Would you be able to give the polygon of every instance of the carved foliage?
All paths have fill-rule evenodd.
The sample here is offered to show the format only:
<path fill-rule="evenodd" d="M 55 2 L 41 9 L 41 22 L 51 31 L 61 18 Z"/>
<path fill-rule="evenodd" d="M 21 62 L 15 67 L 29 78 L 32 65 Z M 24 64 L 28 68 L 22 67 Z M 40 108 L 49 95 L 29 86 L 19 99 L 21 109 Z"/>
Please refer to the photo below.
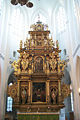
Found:
<path fill-rule="evenodd" d="M 17 92 L 18 94 L 18 88 L 17 90 L 18 87 L 16 83 L 13 84 L 9 86 L 8 87 L 8 96 L 12 97 L 14 102 L 17 103 L 18 101 L 18 97 Z"/>
<path fill-rule="evenodd" d="M 61 91 L 63 99 L 70 95 L 71 91 L 70 89 L 70 85 L 64 84 L 64 82 L 61 86 Z"/>

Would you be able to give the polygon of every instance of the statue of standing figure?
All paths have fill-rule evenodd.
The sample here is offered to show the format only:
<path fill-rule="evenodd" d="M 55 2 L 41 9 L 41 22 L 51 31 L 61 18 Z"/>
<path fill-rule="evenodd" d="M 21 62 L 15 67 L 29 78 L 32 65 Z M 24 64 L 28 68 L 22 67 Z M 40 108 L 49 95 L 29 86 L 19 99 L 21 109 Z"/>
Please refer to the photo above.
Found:
<path fill-rule="evenodd" d="M 25 88 L 23 88 L 22 91 L 21 96 L 22 104 L 26 104 L 27 102 L 27 92 Z"/>

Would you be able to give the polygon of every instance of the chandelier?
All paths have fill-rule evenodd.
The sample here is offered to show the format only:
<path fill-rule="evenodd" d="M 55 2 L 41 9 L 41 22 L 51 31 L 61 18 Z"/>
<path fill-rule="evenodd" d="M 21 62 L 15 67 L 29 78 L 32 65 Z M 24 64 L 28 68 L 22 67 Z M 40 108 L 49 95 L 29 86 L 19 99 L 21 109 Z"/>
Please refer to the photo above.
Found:
<path fill-rule="evenodd" d="M 21 6 L 25 5 L 30 8 L 33 7 L 33 3 L 31 2 L 28 1 L 30 0 L 11 0 L 11 4 L 15 5 L 20 4 Z"/>

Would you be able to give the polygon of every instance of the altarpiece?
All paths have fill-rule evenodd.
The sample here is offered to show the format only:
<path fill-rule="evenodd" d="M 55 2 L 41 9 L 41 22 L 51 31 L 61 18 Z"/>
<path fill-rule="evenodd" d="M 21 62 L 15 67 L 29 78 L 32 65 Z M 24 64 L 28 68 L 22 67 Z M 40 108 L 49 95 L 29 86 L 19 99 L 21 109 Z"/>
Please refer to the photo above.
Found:
<path fill-rule="evenodd" d="M 50 32 L 47 25 L 43 24 L 39 21 L 35 24 L 31 25 L 29 33 L 30 37 L 31 38 L 26 38 L 26 40 L 23 45 L 22 39 L 20 42 L 20 48 L 18 51 L 20 55 L 19 59 L 18 60 L 13 62 L 12 65 L 14 68 L 14 75 L 16 76 L 17 82 L 15 82 L 10 86 L 8 86 L 8 95 L 12 97 L 13 99 L 13 107 L 19 111 L 22 112 L 54 112 L 58 111 L 62 108 L 64 107 L 63 100 L 64 102 L 64 98 L 65 98 L 70 94 L 70 90 L 69 86 L 65 84 L 61 84 L 61 80 L 64 74 L 63 74 L 66 63 L 65 61 L 60 59 L 60 54 L 58 54 L 62 51 L 59 48 L 59 44 L 57 39 L 56 43 L 53 42 L 52 37 L 49 37 Z"/>

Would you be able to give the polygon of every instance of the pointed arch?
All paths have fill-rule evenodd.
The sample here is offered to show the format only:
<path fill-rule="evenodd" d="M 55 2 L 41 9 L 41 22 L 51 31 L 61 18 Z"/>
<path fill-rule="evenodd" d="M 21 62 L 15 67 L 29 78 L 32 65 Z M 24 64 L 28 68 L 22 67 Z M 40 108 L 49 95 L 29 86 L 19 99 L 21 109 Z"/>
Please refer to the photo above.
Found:
<path fill-rule="evenodd" d="M 35 18 L 39 15 L 37 14 L 41 14 L 46 20 L 46 23 L 48 23 L 48 18 L 49 18 L 48 14 L 45 10 L 41 8 L 37 8 L 32 14 L 32 18 L 31 16 L 32 20 L 31 23 L 34 23 Z"/>
<path fill-rule="evenodd" d="M 14 71 L 13 69 L 9 76 L 8 81 L 8 86 L 10 83 L 14 83 L 16 81 L 17 83 L 16 77 L 14 75 Z"/>

